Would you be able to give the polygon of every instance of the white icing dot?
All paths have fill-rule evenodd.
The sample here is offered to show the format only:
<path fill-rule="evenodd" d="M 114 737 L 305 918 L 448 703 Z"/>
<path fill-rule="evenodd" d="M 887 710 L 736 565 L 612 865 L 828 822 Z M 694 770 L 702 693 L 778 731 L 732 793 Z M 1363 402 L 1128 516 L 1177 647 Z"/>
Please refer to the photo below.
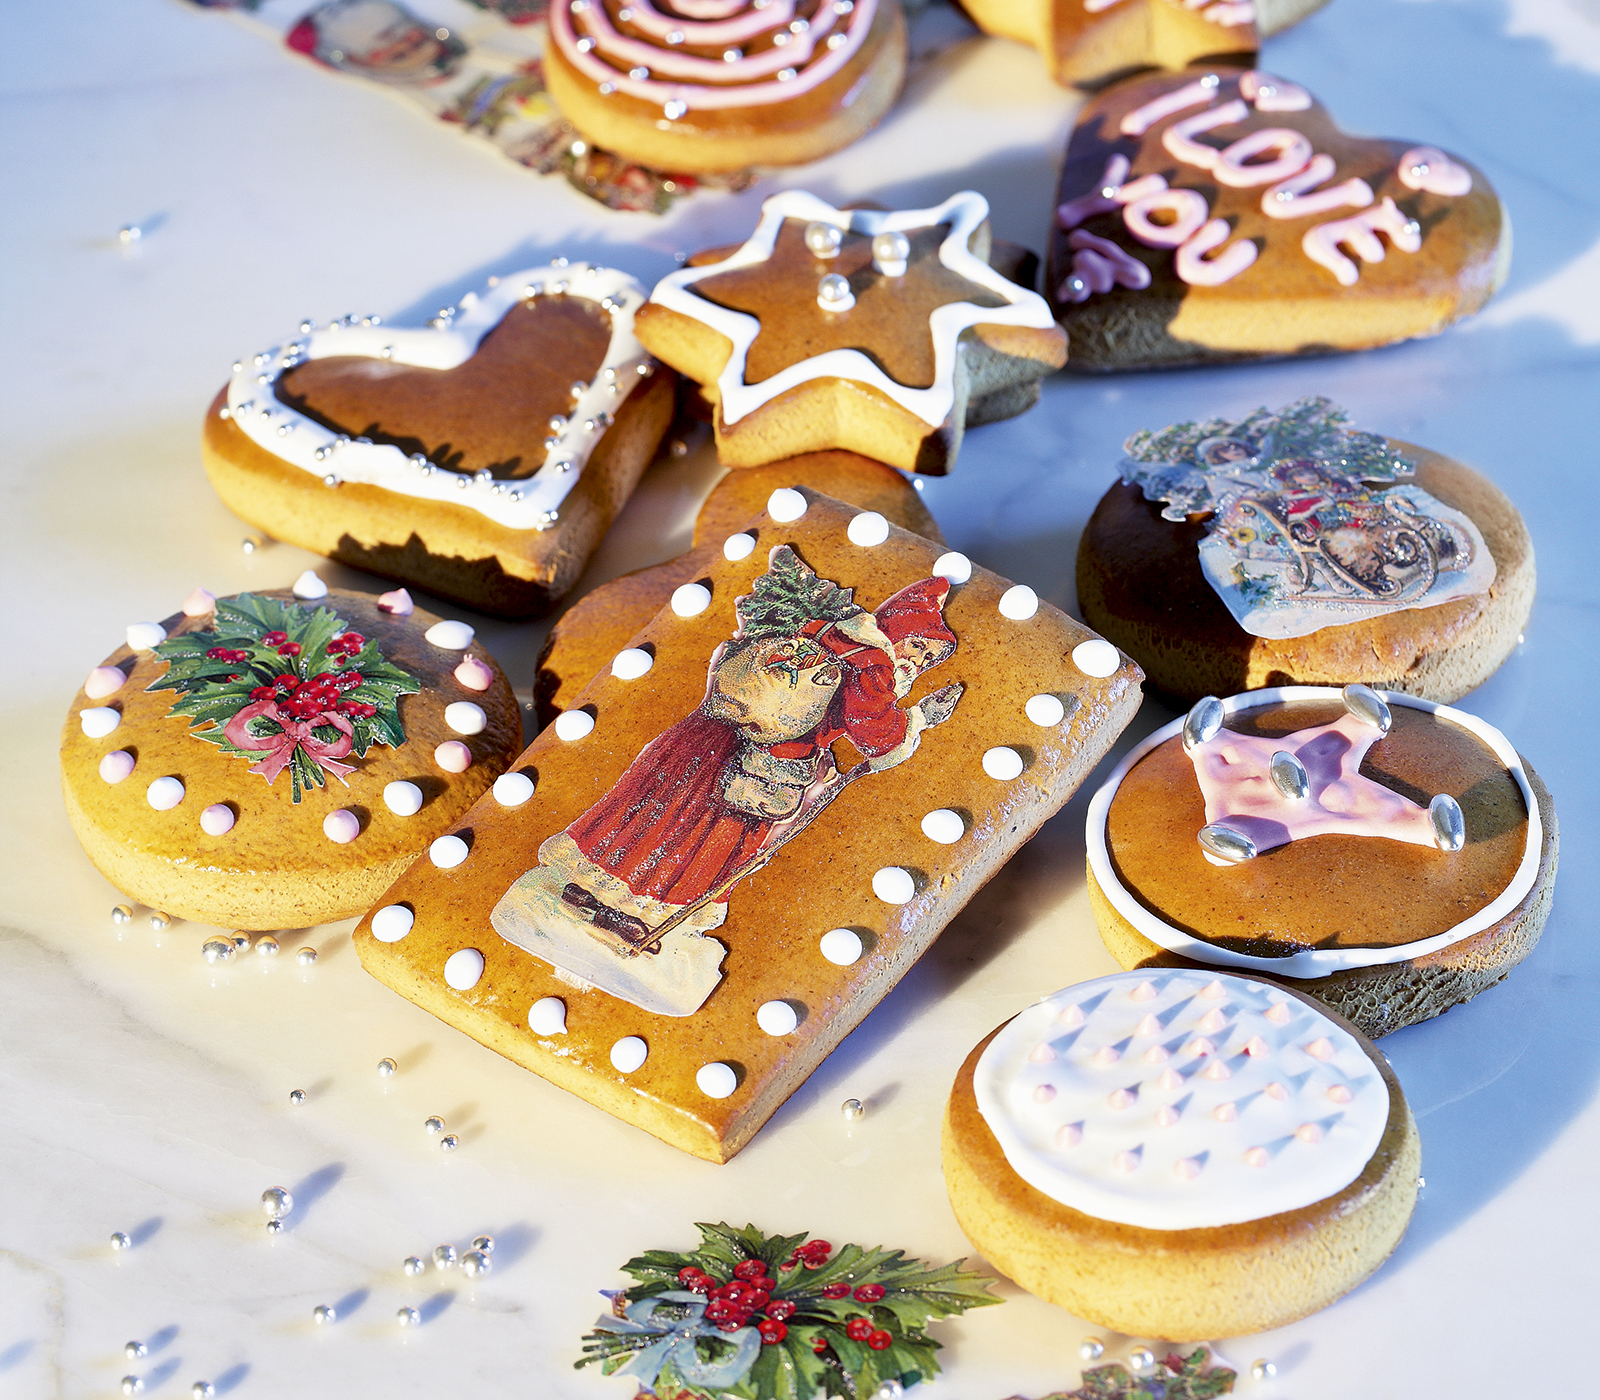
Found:
<path fill-rule="evenodd" d="M 724 557 L 730 561 L 738 561 L 748 557 L 754 551 L 757 542 L 754 536 L 748 533 L 736 533 L 726 539 L 723 546 Z"/>
<path fill-rule="evenodd" d="M 487 726 L 487 718 L 484 710 L 474 702 L 459 701 L 450 704 L 445 707 L 444 717 L 447 724 L 454 732 L 465 735 L 475 735 L 483 732 Z"/>
<path fill-rule="evenodd" d="M 450 955 L 444 966 L 444 979 L 451 988 L 458 991 L 467 991 L 474 987 L 482 977 L 485 966 L 484 954 L 474 948 L 463 948 Z"/>
<path fill-rule="evenodd" d="M 163 811 L 173 809 L 184 800 L 186 791 L 183 783 L 174 776 L 162 776 L 152 781 L 147 790 L 147 801 L 152 808 Z"/>
<path fill-rule="evenodd" d="M 1092 638 L 1076 646 L 1071 654 L 1074 665 L 1084 674 L 1098 678 L 1107 678 L 1116 673 L 1121 664 L 1120 654 L 1115 646 L 1102 638 Z"/>
<path fill-rule="evenodd" d="M 883 867 L 872 876 L 872 890 L 879 900 L 892 905 L 902 905 L 910 901 L 916 893 L 914 877 L 908 871 L 900 867 Z"/>
<path fill-rule="evenodd" d="M 547 1036 L 566 1033 L 566 1004 L 560 997 L 548 996 L 535 1001 L 530 1007 L 528 1017 L 529 1028 L 536 1034 Z"/>
<path fill-rule="evenodd" d="M 557 737 L 568 742 L 580 740 L 592 732 L 595 726 L 595 718 L 585 710 L 576 709 L 564 711 L 558 715 L 553 726 Z"/>
<path fill-rule="evenodd" d="M 627 1074 L 634 1072 L 642 1066 L 647 1058 L 648 1048 L 644 1040 L 636 1036 L 626 1036 L 613 1043 L 610 1054 L 611 1063 L 620 1073 Z"/>
<path fill-rule="evenodd" d="M 960 814 L 950 809 L 937 809 L 930 812 L 922 819 L 921 828 L 925 836 L 941 845 L 950 845 L 960 840 L 965 834 L 965 823 Z"/>
<path fill-rule="evenodd" d="M 424 634 L 426 640 L 435 646 L 445 650 L 464 650 L 471 645 L 475 635 L 475 629 L 468 624 L 457 620 L 442 620 L 429 627 Z"/>
<path fill-rule="evenodd" d="M 639 679 L 650 671 L 653 665 L 653 657 L 648 651 L 638 648 L 627 648 L 617 654 L 612 663 L 611 672 L 615 678 L 627 681 Z"/>
<path fill-rule="evenodd" d="M 312 570 L 306 569 L 296 580 L 291 588 L 296 597 L 305 600 L 318 600 L 326 597 L 328 593 L 328 585 Z"/>
<path fill-rule="evenodd" d="M 502 775 L 496 779 L 492 789 L 495 800 L 502 806 L 511 807 L 520 806 L 531 798 L 535 789 L 534 781 L 524 772 L 510 772 Z"/>
<path fill-rule="evenodd" d="M 808 508 L 808 503 L 804 495 L 791 488 L 779 488 L 773 492 L 769 498 L 767 506 L 768 514 L 772 519 L 781 523 L 790 523 L 803 517 Z"/>
<path fill-rule="evenodd" d="M 1024 765 L 1021 755 L 1015 750 L 1008 747 L 996 747 L 988 750 L 983 754 L 982 765 L 985 773 L 992 778 L 1002 781 L 1009 781 L 1016 778 L 1022 773 Z"/>
<path fill-rule="evenodd" d="M 119 711 L 110 707 L 90 707 L 80 711 L 80 723 L 84 734 L 88 737 L 96 739 L 105 737 L 117 729 L 121 722 L 122 717 Z"/>
<path fill-rule="evenodd" d="M 1050 694 L 1038 694 L 1031 697 L 1024 706 L 1026 717 L 1036 725 L 1043 728 L 1051 728 L 1061 723 L 1065 716 L 1065 708 L 1062 702 L 1057 696 Z"/>
<path fill-rule="evenodd" d="M 1021 621 L 1031 619 L 1038 610 L 1039 600 L 1034 590 L 1025 584 L 1017 584 L 1006 590 L 999 601 L 998 608 L 1001 615 L 1011 620 Z"/>
<path fill-rule="evenodd" d="M 153 622 L 137 622 L 126 627 L 127 646 L 135 650 L 149 650 L 167 638 L 167 632 L 161 624 Z"/>
<path fill-rule="evenodd" d="M 886 541 L 889 534 L 889 526 L 885 517 L 880 513 L 872 511 L 858 513 L 852 518 L 847 528 L 847 537 L 852 543 L 862 547 L 874 547 Z"/>
<path fill-rule="evenodd" d="M 721 1062 L 714 1062 L 702 1066 L 697 1072 L 696 1079 L 697 1085 L 703 1094 L 711 1098 L 720 1100 L 731 1096 L 738 1086 L 737 1074 L 729 1064 Z"/>
<path fill-rule="evenodd" d="M 467 859 L 469 852 L 466 842 L 456 835 L 446 834 L 435 839 L 431 844 L 429 850 L 430 859 L 436 867 L 447 869 L 457 867 Z"/>
<path fill-rule="evenodd" d="M 447 773 L 465 773 L 472 765 L 472 751 L 458 739 L 446 739 L 433 753 L 433 761 Z"/>
<path fill-rule="evenodd" d="M 337 844 L 349 844 L 359 836 L 361 828 L 359 818 L 352 812 L 341 808 L 328 813 L 323 822 L 323 830 L 326 837 Z"/>
<path fill-rule="evenodd" d="M 792 1005 L 785 1001 L 774 1000 L 763 1003 L 757 1010 L 756 1018 L 759 1028 L 769 1036 L 778 1037 L 790 1034 L 798 1026 L 798 1016 Z"/>
<path fill-rule="evenodd" d="M 380 908 L 372 914 L 370 927 L 374 937 L 385 943 L 394 943 L 405 937 L 413 928 L 415 920 L 414 912 L 404 905 L 394 904 Z"/>
<path fill-rule="evenodd" d="M 951 551 L 941 555 L 935 562 L 932 569 L 932 576 L 945 578 L 954 585 L 964 584 L 970 580 L 973 567 L 970 560 L 963 553 Z"/>
<path fill-rule="evenodd" d="M 117 750 L 103 755 L 98 768 L 100 777 L 106 782 L 111 784 L 120 783 L 134 771 L 135 761 L 133 754 L 126 750 Z"/>
<path fill-rule="evenodd" d="M 91 671 L 85 682 L 84 689 L 89 698 L 99 699 L 114 693 L 126 683 L 127 677 L 125 673 L 120 667 L 108 666 L 100 666 Z"/>
<path fill-rule="evenodd" d="M 676 589 L 671 597 L 671 607 L 673 612 L 680 617 L 692 617 L 704 612 L 711 604 L 712 596 L 709 590 L 701 583 L 687 583 Z"/>
<path fill-rule="evenodd" d="M 236 817 L 231 807 L 225 804 L 218 803 L 205 807 L 200 816 L 199 823 L 203 831 L 210 836 L 218 837 L 228 834 L 236 823 Z"/>
<path fill-rule="evenodd" d="M 386 806 L 395 814 L 404 817 L 415 815 L 420 809 L 423 803 L 423 793 L 417 785 L 408 781 L 394 781 L 387 784 L 382 792 Z"/>
<path fill-rule="evenodd" d="M 838 928 L 826 932 L 819 941 L 819 949 L 826 960 L 838 966 L 848 966 L 854 964 L 862 955 L 864 949 L 860 936 L 852 929 Z"/>

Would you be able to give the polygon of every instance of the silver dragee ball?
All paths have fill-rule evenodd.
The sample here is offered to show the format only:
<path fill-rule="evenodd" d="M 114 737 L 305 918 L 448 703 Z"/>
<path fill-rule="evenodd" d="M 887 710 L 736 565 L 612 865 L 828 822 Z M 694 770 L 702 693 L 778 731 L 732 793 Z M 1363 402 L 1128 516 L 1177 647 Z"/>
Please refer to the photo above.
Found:
<path fill-rule="evenodd" d="M 495 1247 L 495 1242 L 492 1236 L 485 1234 L 474 1238 L 471 1248 L 486 1255 L 493 1254 Z"/>
<path fill-rule="evenodd" d="M 258 955 L 268 957 L 275 957 L 280 951 L 279 941 L 273 936 L 269 934 L 258 939 L 255 946 L 255 950 Z"/>
<path fill-rule="evenodd" d="M 165 931 L 172 923 L 171 916 L 165 912 L 157 910 L 152 912 L 149 917 L 149 922 L 152 929 L 158 932 Z"/>
<path fill-rule="evenodd" d="M 292 1211 L 294 1202 L 292 1195 L 286 1188 L 273 1186 L 264 1191 L 260 1199 L 260 1207 L 263 1213 L 271 1219 L 281 1219 Z"/>
<path fill-rule="evenodd" d="M 327 1305 L 317 1305 L 313 1310 L 313 1319 L 316 1324 L 322 1325 L 335 1323 L 337 1315 L 334 1307 Z"/>
<path fill-rule="evenodd" d="M 450 1244 L 442 1244 L 435 1248 L 432 1255 L 434 1267 L 439 1270 L 447 1270 L 455 1265 L 457 1257 L 455 1247 Z"/>
<path fill-rule="evenodd" d="M 389 1057 L 385 1057 L 378 1062 L 376 1068 L 378 1075 L 382 1078 L 388 1078 L 394 1076 L 398 1068 L 395 1060 Z"/>
<path fill-rule="evenodd" d="M 841 1106 L 841 1112 L 846 1121 L 854 1121 L 864 1116 L 865 1110 L 864 1106 L 858 1098 L 848 1098 Z"/>
<path fill-rule="evenodd" d="M 413 1277 L 418 1276 L 425 1272 L 427 1266 L 423 1260 L 416 1256 L 408 1256 L 403 1263 L 403 1269 L 406 1274 Z"/>
<path fill-rule="evenodd" d="M 290 1091 L 289 1098 L 292 1105 L 301 1105 L 306 1101 L 307 1097 L 306 1092 L 302 1089 L 296 1089 Z"/>
<path fill-rule="evenodd" d="M 1147 1371 L 1155 1365 L 1155 1355 L 1148 1347 L 1140 1347 L 1131 1352 L 1128 1359 L 1130 1368 L 1136 1372 Z"/>
<path fill-rule="evenodd" d="M 124 1345 L 124 1355 L 131 1360 L 142 1359 L 147 1353 L 147 1348 L 145 1342 L 138 1340 L 131 1340 Z"/>
<path fill-rule="evenodd" d="M 842 232 L 837 226 L 821 221 L 813 221 L 807 225 L 804 234 L 804 242 L 813 255 L 820 258 L 829 258 L 836 256 L 842 243 Z"/>
<path fill-rule="evenodd" d="M 120 904 L 113 907 L 111 914 L 111 919 L 114 925 L 124 925 L 132 921 L 133 911 L 131 907 L 125 904 Z"/>
<path fill-rule="evenodd" d="M 310 947 L 303 947 L 296 953 L 296 960 L 299 965 L 308 967 L 314 965 L 318 958 L 317 949 Z"/>
<path fill-rule="evenodd" d="M 416 1308 L 405 1306 L 397 1310 L 396 1321 L 403 1328 L 416 1327 L 420 1322 L 420 1314 Z"/>
<path fill-rule="evenodd" d="M 132 1242 L 130 1237 L 125 1232 L 117 1231 L 110 1236 L 110 1245 L 113 1250 L 120 1251 L 128 1249 Z"/>
<path fill-rule="evenodd" d="M 138 1395 L 143 1389 L 143 1382 L 138 1376 L 129 1374 L 123 1377 L 120 1383 L 121 1392 L 127 1396 Z"/>
<path fill-rule="evenodd" d="M 425 1119 L 424 1128 L 431 1137 L 444 1132 L 445 1122 L 441 1117 L 435 1115 Z"/>
<path fill-rule="evenodd" d="M 208 963 L 215 964 L 225 963 L 231 961 L 236 951 L 231 939 L 217 937 L 205 940 L 201 950 L 204 958 Z"/>
<path fill-rule="evenodd" d="M 1260 1381 L 1271 1379 L 1276 1373 L 1276 1365 L 1271 1361 L 1264 1358 L 1259 1358 L 1252 1363 L 1251 1374 L 1255 1380 Z"/>
<path fill-rule="evenodd" d="M 200 1380 L 193 1383 L 191 1390 L 192 1400 L 210 1400 L 215 1394 L 215 1388 L 210 1381 Z"/>
<path fill-rule="evenodd" d="M 1080 1357 L 1087 1362 L 1097 1361 L 1103 1356 L 1105 1349 L 1104 1343 L 1097 1337 L 1086 1337 L 1080 1345 L 1079 1350 Z"/>
<path fill-rule="evenodd" d="M 459 1137 L 454 1134 L 447 1134 L 441 1138 L 439 1144 L 441 1151 L 448 1153 L 452 1153 L 459 1147 L 460 1143 Z"/>
<path fill-rule="evenodd" d="M 480 1275 L 486 1275 L 492 1270 L 492 1260 L 484 1252 L 474 1249 L 466 1252 L 461 1258 L 459 1267 L 464 1274 L 469 1277 L 476 1277 Z"/>

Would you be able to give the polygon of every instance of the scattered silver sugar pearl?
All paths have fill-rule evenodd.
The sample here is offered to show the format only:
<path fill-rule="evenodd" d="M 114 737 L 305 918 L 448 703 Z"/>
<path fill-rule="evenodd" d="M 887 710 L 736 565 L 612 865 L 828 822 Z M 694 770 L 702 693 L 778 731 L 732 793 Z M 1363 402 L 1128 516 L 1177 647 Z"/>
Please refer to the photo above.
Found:
<path fill-rule="evenodd" d="M 130 1236 L 124 1232 L 116 1231 L 110 1237 L 110 1247 L 116 1251 L 124 1251 L 131 1247 L 132 1242 Z"/>
<path fill-rule="evenodd" d="M 420 1322 L 420 1314 L 416 1308 L 404 1306 L 397 1311 L 396 1318 L 397 1323 L 403 1328 L 416 1327 Z"/>
<path fill-rule="evenodd" d="M 274 1186 L 264 1191 L 260 1199 L 260 1207 L 263 1213 L 273 1220 L 280 1219 L 291 1212 L 294 1204 L 292 1195 L 287 1189 Z"/>
<path fill-rule="evenodd" d="M 296 960 L 299 965 L 308 967 L 314 965 L 319 957 L 316 949 L 312 947 L 302 947 L 296 954 Z"/>
<path fill-rule="evenodd" d="M 298 1106 L 306 1102 L 307 1097 L 306 1092 L 302 1089 L 297 1088 L 290 1091 L 289 1097 L 290 1104 Z"/>
<path fill-rule="evenodd" d="M 472 1242 L 472 1249 L 486 1255 L 492 1254 L 495 1249 L 495 1242 L 492 1236 L 485 1234 L 474 1238 Z"/>
<path fill-rule="evenodd" d="M 1149 1348 L 1141 1346 L 1133 1350 L 1129 1355 L 1128 1361 L 1131 1369 L 1136 1372 L 1146 1371 L 1155 1365 L 1155 1355 Z"/>
<path fill-rule="evenodd" d="M 441 1138 L 439 1144 L 441 1151 L 448 1153 L 452 1153 L 459 1147 L 460 1143 L 459 1137 L 454 1134 L 447 1134 Z"/>
<path fill-rule="evenodd" d="M 255 950 L 258 955 L 266 957 L 275 957 L 280 951 L 279 941 L 273 936 L 269 934 L 258 939 L 255 945 Z"/>
<path fill-rule="evenodd" d="M 191 1386 L 191 1394 L 194 1400 L 210 1400 L 215 1394 L 215 1387 L 208 1380 L 198 1380 Z"/>
<path fill-rule="evenodd" d="M 1262 1381 L 1270 1379 L 1276 1375 L 1276 1367 L 1273 1362 L 1265 1358 L 1258 1358 L 1251 1365 L 1251 1376 L 1258 1381 Z"/>
<path fill-rule="evenodd" d="M 423 1126 L 430 1136 L 443 1132 L 445 1125 L 444 1120 L 435 1114 L 426 1119 Z"/>
<path fill-rule="evenodd" d="M 686 455 L 688 450 L 688 444 L 682 438 L 675 438 L 671 440 L 669 448 L 670 454 L 675 457 L 682 457 Z"/>
<path fill-rule="evenodd" d="M 133 909 L 127 904 L 118 904 L 111 910 L 111 922 L 116 925 L 124 925 L 132 921 L 133 915 Z"/>
<path fill-rule="evenodd" d="M 434 1267 L 439 1270 L 447 1270 L 455 1265 L 457 1256 L 454 1246 L 450 1244 L 442 1244 L 434 1249 L 432 1256 Z"/>
<path fill-rule="evenodd" d="M 268 1234 L 275 1236 L 282 1232 L 284 1226 L 281 1220 L 274 1219 L 266 1222 L 265 1228 Z"/>
<path fill-rule="evenodd" d="M 138 1376 L 129 1374 L 123 1377 L 120 1383 L 121 1392 L 125 1395 L 135 1395 L 143 1391 L 143 1382 Z"/>
<path fill-rule="evenodd" d="M 203 943 L 201 951 L 206 962 L 213 964 L 226 963 L 235 956 L 235 946 L 231 939 L 220 937 L 212 937 Z"/>
<path fill-rule="evenodd" d="M 1079 1355 L 1086 1362 L 1093 1362 L 1099 1360 L 1105 1352 L 1105 1346 L 1102 1340 L 1097 1337 L 1090 1336 L 1083 1339 L 1079 1348 Z"/>
<path fill-rule="evenodd" d="M 149 922 L 152 929 L 158 932 L 166 930 L 172 923 L 171 916 L 163 911 L 155 910 L 149 915 Z"/>
<path fill-rule="evenodd" d="M 135 224 L 128 224 L 120 227 L 117 231 L 117 240 L 124 245 L 128 245 L 140 241 L 143 235 L 141 227 Z"/>
<path fill-rule="evenodd" d="M 487 1254 L 478 1250 L 469 1250 L 461 1258 L 459 1267 L 464 1274 L 470 1278 L 488 1274 L 492 1269 L 492 1261 Z"/>
<path fill-rule="evenodd" d="M 848 1098 L 841 1106 L 841 1112 L 846 1121 L 854 1121 L 864 1116 L 865 1108 L 862 1102 L 856 1098 Z"/>
<path fill-rule="evenodd" d="M 250 555 L 264 547 L 265 540 L 261 535 L 250 534 L 243 537 L 241 541 L 241 551 L 246 555 Z"/>
<path fill-rule="evenodd" d="M 397 1071 L 397 1063 L 393 1058 L 385 1057 L 378 1062 L 376 1068 L 377 1074 L 382 1078 L 393 1077 Z"/>
<path fill-rule="evenodd" d="M 241 952 L 248 950 L 251 945 L 251 939 L 248 934 L 241 932 L 237 932 L 231 937 L 236 951 Z"/>
<path fill-rule="evenodd" d="M 319 1325 L 325 1325 L 335 1323 L 337 1316 L 335 1307 L 327 1305 L 317 1305 L 312 1312 L 313 1321 Z"/>
<path fill-rule="evenodd" d="M 903 1385 L 899 1379 L 890 1378 L 882 1382 L 874 1393 L 874 1400 L 900 1400 L 904 1393 Z"/>
<path fill-rule="evenodd" d="M 424 1273 L 427 1267 L 425 1261 L 416 1256 L 408 1256 L 403 1262 L 403 1270 L 408 1276 L 415 1277 Z"/>
<path fill-rule="evenodd" d="M 124 1345 L 124 1353 L 128 1360 L 138 1360 L 147 1355 L 148 1348 L 142 1340 L 131 1340 Z"/>
<path fill-rule="evenodd" d="M 1418 1189 L 1420 1190 L 1426 1188 L 1426 1180 L 1424 1176 L 1419 1175 L 1417 1182 Z"/>

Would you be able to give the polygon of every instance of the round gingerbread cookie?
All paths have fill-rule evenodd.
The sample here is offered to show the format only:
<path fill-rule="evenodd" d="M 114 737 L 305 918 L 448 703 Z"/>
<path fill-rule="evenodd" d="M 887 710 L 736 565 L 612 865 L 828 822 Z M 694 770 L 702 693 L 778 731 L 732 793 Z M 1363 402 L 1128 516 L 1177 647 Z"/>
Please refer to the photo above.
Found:
<path fill-rule="evenodd" d="M 553 98 L 578 130 L 602 148 L 654 168 L 700 173 L 739 171 L 754 166 L 809 163 L 857 139 L 877 123 L 897 99 L 909 61 L 905 20 L 898 0 L 706 0 L 656 7 L 647 0 L 554 0 L 544 72 Z"/>
<path fill-rule="evenodd" d="M 1129 1334 L 1179 1341 L 1235 1336 L 1284 1325 L 1335 1301 L 1380 1267 L 1405 1232 L 1417 1195 L 1421 1145 L 1401 1088 L 1385 1058 L 1354 1026 L 1312 1000 L 1258 979 L 1206 970 L 1160 969 L 1111 975 L 1071 987 L 1028 1008 L 981 1043 L 963 1064 L 947 1106 L 942 1142 L 946 1183 L 957 1221 L 984 1257 L 1026 1289 L 1087 1319 Z"/>
<path fill-rule="evenodd" d="M 1536 944 L 1549 910 L 1558 857 L 1557 823 L 1549 792 L 1501 733 L 1473 715 L 1413 698 L 1352 687 L 1286 687 L 1198 702 L 1186 718 L 1160 729 L 1128 754 L 1090 804 L 1087 836 L 1090 897 L 1103 940 L 1123 967 L 1175 966 L 1235 970 L 1268 977 L 1319 999 L 1374 1037 L 1436 1016 L 1500 981 Z"/>
<path fill-rule="evenodd" d="M 1077 595 L 1084 620 L 1141 662 L 1152 684 L 1185 700 L 1278 684 L 1362 684 L 1450 703 L 1481 684 L 1515 649 L 1531 612 L 1536 580 L 1533 547 L 1521 515 L 1497 487 L 1472 469 L 1422 447 L 1349 428 L 1344 410 L 1316 396 L 1236 421 L 1218 418 L 1137 433 L 1126 442 L 1120 481 L 1102 498 L 1079 541 Z"/>
<path fill-rule="evenodd" d="M 416 610 L 404 589 L 378 597 L 328 589 L 308 570 L 294 589 L 217 598 L 197 589 L 176 616 L 128 627 L 128 641 L 91 672 L 71 707 L 60 740 L 63 786 L 69 818 L 90 859 L 121 893 L 193 921 L 251 930 L 305 926 L 359 914 L 502 774 L 521 750 L 521 714 L 508 682 L 468 625 Z"/>

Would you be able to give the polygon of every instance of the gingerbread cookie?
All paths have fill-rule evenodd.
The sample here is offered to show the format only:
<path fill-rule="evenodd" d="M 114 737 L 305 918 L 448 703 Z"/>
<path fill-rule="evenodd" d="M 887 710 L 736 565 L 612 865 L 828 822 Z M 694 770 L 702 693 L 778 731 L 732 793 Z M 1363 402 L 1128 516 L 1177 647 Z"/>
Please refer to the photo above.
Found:
<path fill-rule="evenodd" d="M 302 927 L 358 914 L 496 781 L 521 748 L 521 714 L 508 682 L 466 624 L 416 610 L 404 589 L 377 598 L 328 588 L 308 570 L 293 589 L 216 598 L 198 589 L 173 618 L 129 626 L 127 642 L 91 672 L 70 710 L 60 740 L 63 787 L 69 818 L 90 859 L 119 892 L 185 919 L 249 930 Z"/>
<path fill-rule="evenodd" d="M 867 512 L 803 489 L 782 488 L 743 532 L 752 548 L 724 549 L 536 739 L 518 766 L 538 779 L 533 797 L 511 806 L 498 796 L 479 802 L 450 835 L 452 859 L 418 861 L 355 932 L 356 949 L 368 971 L 476 1039 L 600 1107 L 706 1160 L 728 1161 L 912 964 L 974 893 L 1076 788 L 1138 707 L 1140 672 L 1111 646 L 1033 595 Z"/>
<path fill-rule="evenodd" d="M 1099 503 L 1079 541 L 1077 595 L 1084 620 L 1140 661 L 1153 684 L 1183 700 L 1284 683 L 1363 684 L 1450 703 L 1482 683 L 1516 647 L 1531 611 L 1535 588 L 1534 551 L 1521 515 L 1492 483 L 1463 465 L 1426 449 L 1348 428 L 1345 412 L 1323 398 L 1306 398 L 1273 413 L 1263 408 L 1237 422 L 1218 418 L 1136 433 L 1125 445 L 1121 480 Z"/>
<path fill-rule="evenodd" d="M 1028 1290 L 1086 1319 L 1133 1335 L 1175 1340 L 1230 1337 L 1279 1327 L 1333 1302 L 1378 1269 L 1404 1234 L 1418 1194 L 1421 1144 L 1400 1086 L 1384 1056 L 1354 1026 L 1311 999 L 1250 977 L 1179 968 L 1098 977 L 1037 1002 L 984 1040 L 962 1066 L 948 1104 L 943 1131 L 944 1170 L 952 1207 L 965 1233 L 988 1261 Z"/>
<path fill-rule="evenodd" d="M 964 0 L 963 7 L 984 32 L 1018 40 L 1037 48 L 1057 83 L 1091 85 L 1151 67 L 1178 70 L 1209 56 L 1238 57 L 1255 53 L 1259 40 L 1283 30 L 1321 7 L 1328 0 Z"/>
<path fill-rule="evenodd" d="M 746 549 L 746 537 L 738 533 L 743 523 L 759 512 L 774 489 L 800 484 L 848 504 L 883 515 L 889 523 L 939 544 L 943 538 L 920 496 L 901 473 L 851 452 L 813 453 L 767 467 L 730 472 L 715 487 L 697 516 L 691 549 L 676 559 L 611 580 L 572 605 L 552 627 L 540 656 L 535 695 L 540 727 L 552 722 L 560 711 L 570 708 L 579 690 L 626 648 L 628 640 L 668 604 L 677 587 L 703 577 L 715 558 L 731 545 L 735 552 Z"/>
<path fill-rule="evenodd" d="M 578 131 L 605 149 L 653 168 L 700 173 L 733 172 L 757 166 L 807 163 L 852 142 L 874 126 L 898 98 L 908 60 L 906 26 L 899 0 L 699 0 L 658 9 L 647 0 L 554 0 L 549 12 L 550 38 L 543 69 L 552 95 Z"/>
<path fill-rule="evenodd" d="M 953 464 L 965 427 L 1022 412 L 1038 400 L 1038 380 L 1066 362 L 1066 342 L 1042 298 L 997 274 L 989 265 L 988 203 L 973 191 L 954 195 L 936 208 L 910 211 L 840 210 L 800 190 L 769 197 L 751 239 L 713 262 L 696 262 L 661 280 L 638 315 L 638 336 L 650 351 L 700 385 L 713 404 L 718 458 L 731 467 L 759 466 L 807 452 L 843 448 L 906 470 L 942 474 Z"/>
<path fill-rule="evenodd" d="M 1232 969 L 1267 976 L 1327 1003 L 1374 1038 L 1435 1016 L 1502 980 L 1536 944 L 1549 911 L 1559 853 L 1554 805 L 1542 782 L 1501 733 L 1473 715 L 1413 698 L 1352 687 L 1285 687 L 1199 702 L 1187 717 L 1156 732 L 1128 754 L 1090 804 L 1087 836 L 1090 898 L 1103 939 L 1123 967 L 1170 965 Z"/>
<path fill-rule="evenodd" d="M 1127 80 L 1098 96 L 1083 109 L 1068 147 L 1048 259 L 1047 292 L 1071 338 L 1073 367 L 1101 371 L 1358 350 L 1434 333 L 1481 308 L 1506 279 L 1511 249 L 1508 218 L 1483 172 L 1429 145 L 1347 136 L 1304 88 L 1256 69 L 1212 67 Z"/>
<path fill-rule="evenodd" d="M 497 280 L 419 329 L 396 329 L 373 317 L 348 317 L 320 328 L 303 321 L 297 337 L 235 365 L 233 379 L 212 404 L 203 434 L 203 458 L 214 488 L 234 512 L 274 537 L 502 616 L 528 616 L 544 611 L 569 588 L 651 459 L 672 417 L 674 375 L 661 371 L 634 337 L 632 323 L 644 290 L 624 273 L 561 259 Z"/>

